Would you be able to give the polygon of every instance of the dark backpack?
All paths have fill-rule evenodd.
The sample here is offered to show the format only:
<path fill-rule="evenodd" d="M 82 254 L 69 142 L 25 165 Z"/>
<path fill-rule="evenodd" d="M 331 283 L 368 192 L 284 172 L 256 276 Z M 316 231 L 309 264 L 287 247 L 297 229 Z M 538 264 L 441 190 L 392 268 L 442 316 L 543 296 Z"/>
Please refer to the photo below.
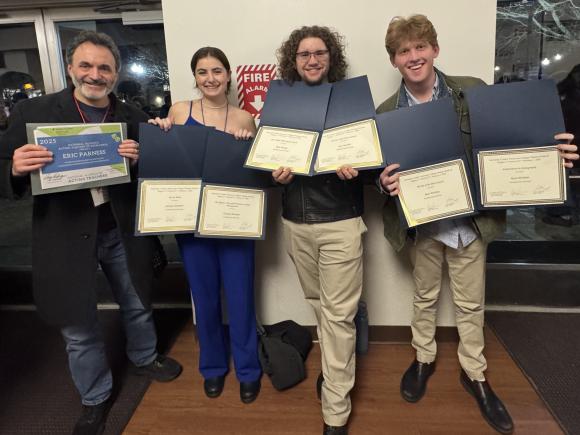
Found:
<path fill-rule="evenodd" d="M 269 376 L 274 387 L 280 391 L 292 387 L 306 378 L 305 361 L 312 346 L 312 337 L 308 329 L 291 320 L 287 320 L 270 326 L 258 327 L 259 339 L 259 358 L 263 371 Z"/>

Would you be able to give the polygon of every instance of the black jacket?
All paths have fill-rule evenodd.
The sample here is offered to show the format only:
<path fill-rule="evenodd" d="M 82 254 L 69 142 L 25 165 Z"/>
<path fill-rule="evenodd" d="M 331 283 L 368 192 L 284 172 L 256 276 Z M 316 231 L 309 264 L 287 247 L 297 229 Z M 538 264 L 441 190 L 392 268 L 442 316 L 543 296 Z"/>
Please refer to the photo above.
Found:
<path fill-rule="evenodd" d="M 42 317 L 50 323 L 59 325 L 82 324 L 96 308 L 96 297 L 95 292 L 97 267 L 96 246 L 98 211 L 93 205 L 90 189 L 80 190 L 35 196 L 33 201 L 32 248 L 33 286 L 36 304 Z M 11 115 L 8 128 L 0 140 L 0 197 L 16 198 L 26 192 L 30 177 L 11 177 L 12 156 L 15 149 L 27 143 L 26 123 L 83 123 L 72 98 L 72 88 L 57 93 L 24 101 L 16 105 Z M 132 176 L 133 182 L 108 187 L 111 208 L 126 251 L 130 277 L 144 305 L 149 306 L 149 298 L 153 280 L 152 262 L 156 244 L 154 237 L 134 237 L 134 226 L 136 191 L 136 179 Z M 126 122 L 128 138 L 138 139 L 138 124 L 149 119 L 145 113 L 113 98 L 112 122 Z"/>
<path fill-rule="evenodd" d="M 340 180 L 335 173 L 310 177 L 298 176 L 289 184 L 285 186 L 283 197 L 283 217 L 291 221 L 301 223 L 317 223 L 338 221 L 361 216 L 363 212 L 363 184 L 360 173 L 356 179 L 346 181 Z"/>

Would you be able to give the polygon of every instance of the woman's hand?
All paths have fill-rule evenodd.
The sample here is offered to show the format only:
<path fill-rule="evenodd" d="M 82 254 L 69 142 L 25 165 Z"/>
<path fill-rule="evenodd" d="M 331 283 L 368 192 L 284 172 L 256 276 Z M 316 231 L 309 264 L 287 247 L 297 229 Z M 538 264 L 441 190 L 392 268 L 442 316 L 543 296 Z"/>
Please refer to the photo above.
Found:
<path fill-rule="evenodd" d="M 149 119 L 148 122 L 150 124 L 159 126 L 159 127 L 165 131 L 168 131 L 171 127 L 173 124 L 171 117 L 163 118 L 156 117 L 155 119 Z"/>
<path fill-rule="evenodd" d="M 254 134 L 253 132 L 247 129 L 239 129 L 233 133 L 234 137 L 239 140 L 246 140 L 251 138 L 255 135 Z"/>

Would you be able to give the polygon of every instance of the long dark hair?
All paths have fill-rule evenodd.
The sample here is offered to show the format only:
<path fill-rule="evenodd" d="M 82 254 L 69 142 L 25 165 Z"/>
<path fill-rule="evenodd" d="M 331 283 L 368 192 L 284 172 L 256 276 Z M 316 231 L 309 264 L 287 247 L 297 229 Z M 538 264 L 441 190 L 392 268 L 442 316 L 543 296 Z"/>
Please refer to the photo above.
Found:
<path fill-rule="evenodd" d="M 195 75 L 195 70 L 198 63 L 200 59 L 208 57 L 213 57 L 220 61 L 223 65 L 228 73 L 231 74 L 230 64 L 224 52 L 218 48 L 209 46 L 198 49 L 196 52 L 195 52 L 191 60 L 190 66 L 193 74 Z M 231 85 L 231 78 L 227 84 L 226 93 L 228 93 L 230 89 Z"/>

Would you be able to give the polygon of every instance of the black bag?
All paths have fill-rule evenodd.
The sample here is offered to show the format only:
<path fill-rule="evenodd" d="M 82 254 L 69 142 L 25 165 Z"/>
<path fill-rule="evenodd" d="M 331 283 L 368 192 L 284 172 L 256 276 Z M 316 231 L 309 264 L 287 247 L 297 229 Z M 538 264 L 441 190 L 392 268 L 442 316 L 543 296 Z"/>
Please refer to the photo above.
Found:
<path fill-rule="evenodd" d="M 287 320 L 265 327 L 258 326 L 259 340 L 259 358 L 263 371 L 269 376 L 274 387 L 280 391 L 292 387 L 305 379 L 306 375 L 304 363 L 312 346 L 312 337 L 308 329 L 291 320 Z"/>

